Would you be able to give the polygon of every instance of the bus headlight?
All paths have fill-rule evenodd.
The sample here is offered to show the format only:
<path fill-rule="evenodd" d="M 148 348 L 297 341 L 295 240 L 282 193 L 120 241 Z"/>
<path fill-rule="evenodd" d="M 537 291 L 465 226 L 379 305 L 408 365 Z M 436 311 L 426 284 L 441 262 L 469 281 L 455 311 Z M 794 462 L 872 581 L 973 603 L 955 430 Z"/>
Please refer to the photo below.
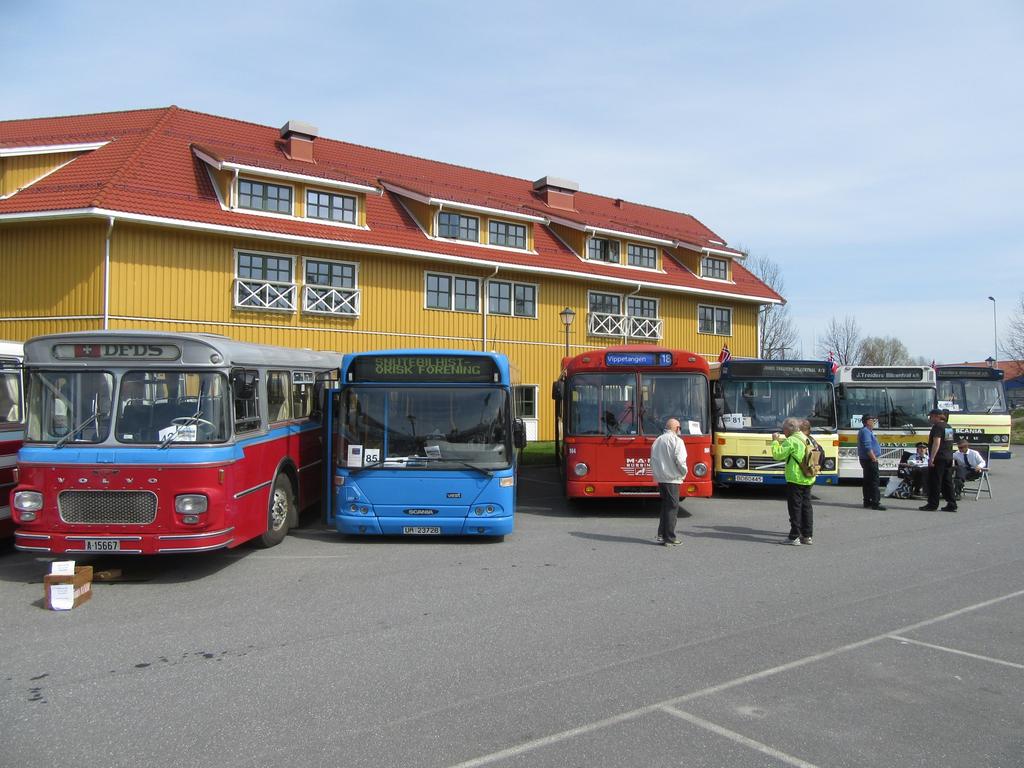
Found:
<path fill-rule="evenodd" d="M 694 475 L 702 478 L 706 476 L 708 472 L 708 466 L 704 463 L 696 463 L 693 468 Z"/>
<path fill-rule="evenodd" d="M 574 474 L 579 477 L 585 476 L 589 471 L 589 467 L 584 463 L 581 462 L 574 465 Z"/>
<path fill-rule="evenodd" d="M 735 464 L 736 468 L 741 469 L 745 468 L 747 464 L 746 458 L 742 457 L 737 457 L 735 460 Z"/>
<path fill-rule="evenodd" d="M 835 459 L 830 457 L 824 459 L 823 467 L 827 471 L 831 471 L 835 470 L 836 464 Z"/>
<path fill-rule="evenodd" d="M 733 457 L 724 457 L 722 460 L 723 467 L 728 468 L 732 468 L 734 464 Z"/>
<path fill-rule="evenodd" d="M 175 497 L 175 509 L 178 514 L 185 515 L 193 515 L 205 513 L 208 508 L 208 500 L 206 496 L 202 494 L 183 494 Z"/>
<path fill-rule="evenodd" d="M 42 509 L 43 503 L 43 497 L 41 492 L 33 491 L 19 491 L 14 494 L 13 500 L 14 508 L 20 512 L 36 512 Z"/>

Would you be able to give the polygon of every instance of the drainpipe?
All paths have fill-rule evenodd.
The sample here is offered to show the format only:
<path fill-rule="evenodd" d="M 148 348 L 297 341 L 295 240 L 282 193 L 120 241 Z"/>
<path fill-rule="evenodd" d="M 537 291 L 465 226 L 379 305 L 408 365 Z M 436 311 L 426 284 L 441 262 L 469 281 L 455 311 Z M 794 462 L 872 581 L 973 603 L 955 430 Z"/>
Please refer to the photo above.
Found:
<path fill-rule="evenodd" d="M 111 215 L 108 219 L 108 227 L 105 238 L 104 261 L 104 278 L 103 301 L 103 330 L 109 330 L 109 304 L 110 282 L 110 252 L 112 231 L 114 227 L 115 218 Z"/>
<path fill-rule="evenodd" d="M 497 275 L 500 267 L 496 266 L 493 271 L 483 282 L 483 289 L 481 299 L 483 303 L 482 310 L 483 318 L 482 351 L 487 352 L 488 322 L 487 302 L 489 294 L 489 281 Z M 512 298 L 514 303 L 514 295 Z"/>
<path fill-rule="evenodd" d="M 636 296 L 640 291 L 642 286 L 639 282 L 636 290 L 626 296 L 625 301 L 625 305 L 623 309 L 626 315 L 626 320 L 624 324 L 623 345 L 627 344 L 629 330 L 628 311 L 628 298 Z"/>

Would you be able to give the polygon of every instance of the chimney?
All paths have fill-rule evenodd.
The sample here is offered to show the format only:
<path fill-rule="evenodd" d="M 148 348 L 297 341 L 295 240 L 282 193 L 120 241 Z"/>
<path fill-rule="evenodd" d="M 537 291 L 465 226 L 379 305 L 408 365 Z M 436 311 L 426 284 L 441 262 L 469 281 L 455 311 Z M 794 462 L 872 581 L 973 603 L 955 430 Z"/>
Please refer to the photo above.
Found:
<path fill-rule="evenodd" d="M 313 143 L 318 134 L 318 128 L 305 122 L 290 120 L 280 129 L 280 134 L 284 142 L 283 152 L 291 159 L 304 162 L 313 163 Z"/>
<path fill-rule="evenodd" d="M 574 195 L 579 189 L 578 183 L 564 179 L 550 176 L 546 176 L 534 182 L 533 188 L 549 207 L 570 211 L 574 211 Z"/>

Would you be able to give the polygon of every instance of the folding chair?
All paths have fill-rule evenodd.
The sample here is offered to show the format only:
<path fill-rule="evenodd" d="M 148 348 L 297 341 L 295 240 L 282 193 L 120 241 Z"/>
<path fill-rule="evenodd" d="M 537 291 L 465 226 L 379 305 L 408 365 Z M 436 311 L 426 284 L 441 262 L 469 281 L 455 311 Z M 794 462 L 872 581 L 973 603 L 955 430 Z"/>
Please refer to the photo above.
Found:
<path fill-rule="evenodd" d="M 964 496 L 970 492 L 974 492 L 974 499 L 978 501 L 984 492 L 990 500 L 993 498 L 988 468 L 981 469 L 981 476 L 973 480 L 964 481 L 963 490 Z"/>

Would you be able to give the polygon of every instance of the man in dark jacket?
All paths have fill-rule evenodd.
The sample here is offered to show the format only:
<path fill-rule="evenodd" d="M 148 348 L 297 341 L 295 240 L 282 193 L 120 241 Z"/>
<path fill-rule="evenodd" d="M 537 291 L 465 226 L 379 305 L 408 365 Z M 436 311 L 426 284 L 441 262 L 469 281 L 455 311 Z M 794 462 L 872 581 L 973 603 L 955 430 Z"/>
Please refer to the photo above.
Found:
<path fill-rule="evenodd" d="M 932 426 L 929 437 L 928 503 L 918 509 L 928 511 L 938 510 L 940 491 L 947 504 L 941 511 L 956 512 L 957 508 L 953 478 L 952 431 L 947 424 L 947 412 L 934 407 L 928 415 Z"/>

